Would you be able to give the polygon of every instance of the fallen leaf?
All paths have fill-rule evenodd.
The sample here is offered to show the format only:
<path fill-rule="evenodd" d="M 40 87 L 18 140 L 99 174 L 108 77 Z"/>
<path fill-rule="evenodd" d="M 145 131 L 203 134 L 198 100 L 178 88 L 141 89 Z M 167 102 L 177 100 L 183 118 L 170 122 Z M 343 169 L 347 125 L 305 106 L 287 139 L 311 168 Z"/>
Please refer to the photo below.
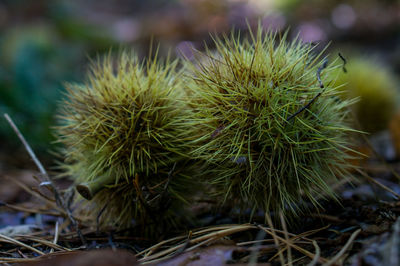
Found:
<path fill-rule="evenodd" d="M 117 266 L 138 265 L 135 255 L 125 250 L 121 250 L 101 249 L 102 250 L 78 251 L 66 252 L 58 253 L 54 253 L 42 256 L 36 261 L 22 263 L 19 265 L 26 266 L 45 266 L 49 265 L 56 266 L 68 266 L 72 265 L 77 266 Z"/>

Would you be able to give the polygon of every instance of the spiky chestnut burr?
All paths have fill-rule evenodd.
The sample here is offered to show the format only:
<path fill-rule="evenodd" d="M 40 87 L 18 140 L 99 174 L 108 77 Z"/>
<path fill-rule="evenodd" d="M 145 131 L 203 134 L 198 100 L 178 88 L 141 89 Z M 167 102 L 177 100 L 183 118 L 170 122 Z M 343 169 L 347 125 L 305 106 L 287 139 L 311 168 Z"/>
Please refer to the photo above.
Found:
<path fill-rule="evenodd" d="M 71 177 L 75 182 L 78 192 L 89 201 L 85 208 L 94 217 L 100 214 L 100 224 L 123 228 L 132 226 L 132 221 L 150 228 L 149 224 L 173 224 L 177 221 L 195 186 L 189 177 L 190 169 L 187 165 L 190 144 L 196 133 L 191 121 L 192 111 L 188 107 L 179 73 L 176 69 L 177 62 L 160 63 L 156 59 L 140 62 L 136 56 L 123 52 L 115 62 L 110 56 L 92 66 L 86 84 L 70 84 L 66 87 L 68 92 L 59 116 L 60 124 L 57 128 L 58 139 L 65 147 L 62 153 L 65 159 L 61 166 L 67 176 Z"/>
<path fill-rule="evenodd" d="M 369 133 L 374 133 L 388 128 L 390 119 L 392 118 L 396 110 L 397 101 L 399 97 L 396 88 L 397 84 L 394 76 L 389 70 L 374 60 L 359 57 L 349 58 L 346 72 L 337 70 L 338 79 L 334 82 L 344 93 L 341 98 L 353 98 L 358 97 L 361 99 L 351 107 L 355 115 L 360 124 L 361 129 Z"/>
<path fill-rule="evenodd" d="M 204 133 L 202 145 L 192 151 L 192 157 L 208 162 L 207 181 L 214 186 L 213 192 L 223 197 L 225 203 L 231 203 L 244 209 L 271 211 L 281 211 L 289 217 L 293 214 L 299 214 L 303 209 L 302 199 L 306 198 L 316 206 L 321 205 L 317 197 L 336 198 L 329 182 L 346 175 L 349 164 L 346 160 L 349 141 L 346 136 L 351 129 L 347 124 L 349 100 L 341 100 L 336 96 L 340 93 L 336 88 L 331 86 L 332 70 L 340 66 L 320 62 L 321 54 L 313 55 L 313 47 L 296 40 L 288 44 L 284 35 L 280 40 L 275 34 L 265 33 L 259 28 L 256 35 L 242 41 L 233 36 L 215 40 L 216 52 L 206 52 L 201 60 L 191 64 L 192 82 L 189 88 L 192 94 L 192 105 L 196 112 L 197 119 Z"/>

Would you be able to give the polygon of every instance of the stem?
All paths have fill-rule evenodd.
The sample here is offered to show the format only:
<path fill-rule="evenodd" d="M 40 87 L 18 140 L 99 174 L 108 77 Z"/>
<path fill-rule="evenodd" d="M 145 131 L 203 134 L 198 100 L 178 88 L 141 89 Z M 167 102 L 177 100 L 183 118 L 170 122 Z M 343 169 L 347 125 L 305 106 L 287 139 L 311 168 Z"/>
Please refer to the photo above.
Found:
<path fill-rule="evenodd" d="M 88 200 L 90 200 L 99 192 L 103 189 L 104 189 L 106 185 L 112 184 L 114 182 L 114 178 L 108 175 L 104 175 L 92 181 L 81 183 L 75 186 L 79 194 L 83 197 Z"/>

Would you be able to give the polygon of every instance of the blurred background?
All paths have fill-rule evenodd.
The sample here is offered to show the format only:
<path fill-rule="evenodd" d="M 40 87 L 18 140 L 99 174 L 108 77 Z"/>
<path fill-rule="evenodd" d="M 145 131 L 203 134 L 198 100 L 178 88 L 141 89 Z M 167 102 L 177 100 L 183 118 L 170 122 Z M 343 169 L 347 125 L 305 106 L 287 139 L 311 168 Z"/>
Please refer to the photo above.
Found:
<path fill-rule="evenodd" d="M 48 163 L 52 161 L 50 151 L 54 149 L 51 127 L 56 124 L 55 117 L 57 105 L 62 96 L 64 82 L 84 82 L 90 58 L 94 58 L 110 51 L 117 51 L 123 48 L 133 49 L 142 57 L 148 56 L 151 39 L 160 46 L 160 55 L 165 56 L 170 52 L 173 57 L 184 55 L 191 58 L 191 47 L 202 50 L 206 44 L 212 45 L 210 34 L 228 33 L 233 29 L 247 31 L 249 26 L 255 27 L 260 21 L 263 27 L 280 32 L 289 31 L 289 39 L 299 36 L 303 42 L 320 43 L 319 47 L 323 47 L 330 42 L 329 52 L 334 55 L 339 51 L 351 62 L 352 58 L 362 58 L 372 61 L 371 65 L 376 66 L 366 75 L 360 77 L 361 83 L 369 83 L 368 78 L 383 69 L 390 80 L 390 86 L 399 91 L 398 81 L 400 70 L 400 2 L 396 0 L 352 0 L 348 1 L 328 0 L 219 0 L 81 0 L 77 1 L 59 0 L 0 0 L 0 114 L 8 113 L 39 155 L 40 159 Z M 28 167 L 29 157 L 5 120 L 0 118 L 0 169 L 12 166 L 17 167 Z M 389 114 L 390 118 L 377 131 L 385 130 L 395 114 L 398 107 L 393 107 Z M 380 94 L 381 84 L 378 82 L 376 93 Z"/>

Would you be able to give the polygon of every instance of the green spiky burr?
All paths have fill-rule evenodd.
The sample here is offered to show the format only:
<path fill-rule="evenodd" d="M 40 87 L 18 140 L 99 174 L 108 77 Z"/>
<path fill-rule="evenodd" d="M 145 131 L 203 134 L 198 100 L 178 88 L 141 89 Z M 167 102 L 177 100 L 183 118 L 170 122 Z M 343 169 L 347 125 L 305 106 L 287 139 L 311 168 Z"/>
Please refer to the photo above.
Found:
<path fill-rule="evenodd" d="M 376 133 L 388 128 L 390 119 L 392 118 L 397 108 L 398 95 L 396 78 L 392 74 L 389 69 L 382 65 L 377 61 L 361 57 L 348 58 L 347 71 L 345 72 L 337 70 L 338 77 L 334 83 L 344 92 L 341 98 L 353 98 L 358 97 L 359 101 L 351 107 L 360 125 L 361 129 L 369 133 Z"/>
<path fill-rule="evenodd" d="M 259 28 L 256 34 L 242 41 L 234 35 L 215 40 L 216 51 L 204 53 L 201 60 L 189 64 L 192 82 L 188 87 L 192 95 L 192 106 L 196 111 L 196 119 L 204 135 L 199 140 L 202 144 L 191 152 L 192 156 L 207 163 L 205 180 L 213 186 L 213 195 L 222 197 L 222 203 L 238 206 L 243 209 L 283 212 L 288 217 L 292 217 L 307 209 L 303 205 L 305 199 L 319 207 L 321 197 L 336 198 L 330 184 L 339 178 L 346 176 L 350 165 L 346 160 L 349 147 L 348 132 L 353 131 L 349 125 L 348 107 L 353 100 L 339 100 L 340 92 L 332 83 L 334 68 L 340 68 L 339 64 L 329 64 L 321 59 L 322 54 L 314 54 L 312 46 L 296 40 L 287 43 L 286 35 L 280 38 L 274 33 L 265 33 Z"/>
<path fill-rule="evenodd" d="M 154 59 L 141 62 L 136 56 L 124 52 L 114 61 L 110 56 L 92 66 L 85 84 L 67 84 L 68 92 L 59 116 L 60 125 L 57 127 L 58 139 L 65 147 L 61 152 L 65 159 L 61 164 L 64 174 L 72 178 L 79 193 L 88 200 L 85 205 L 85 210 L 93 217 L 100 215 L 100 225 L 122 228 L 130 227 L 137 223 L 149 229 L 164 224 L 171 226 L 187 215 L 183 215 L 185 205 L 193 194 L 193 189 L 198 187 L 190 176 L 193 165 L 188 165 L 190 146 L 196 135 L 192 120 L 193 111 L 188 107 L 180 73 L 176 68 L 177 62 L 160 62 Z"/>

